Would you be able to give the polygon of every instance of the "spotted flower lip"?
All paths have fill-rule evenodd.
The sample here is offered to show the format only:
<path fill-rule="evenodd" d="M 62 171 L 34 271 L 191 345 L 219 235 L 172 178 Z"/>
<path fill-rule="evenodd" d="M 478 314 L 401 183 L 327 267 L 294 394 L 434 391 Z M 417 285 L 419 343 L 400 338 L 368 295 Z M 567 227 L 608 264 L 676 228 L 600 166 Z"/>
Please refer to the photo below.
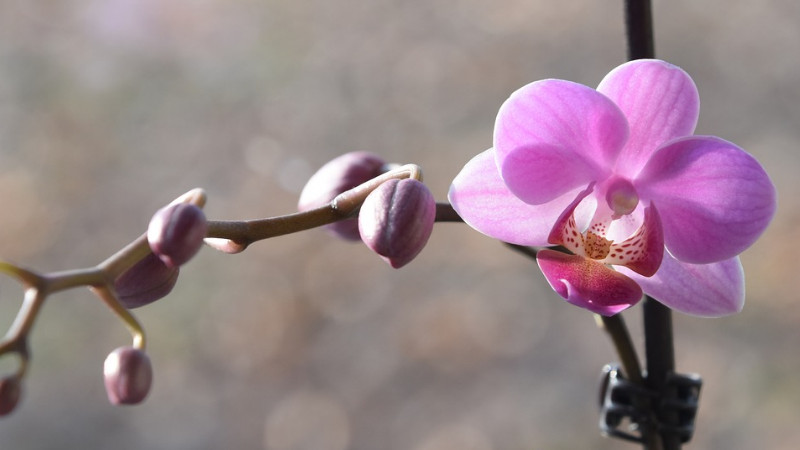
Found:
<path fill-rule="evenodd" d="M 533 82 L 514 92 L 500 108 L 495 125 L 494 146 L 472 158 L 453 181 L 448 199 L 467 224 L 487 235 L 517 245 L 566 247 L 571 254 L 554 255 L 555 250 L 540 250 L 537 261 L 550 285 L 569 302 L 603 315 L 613 315 L 638 302 L 644 292 L 677 311 L 698 316 L 722 316 L 740 311 L 744 303 L 744 277 L 738 255 L 755 242 L 768 226 L 776 209 L 776 189 L 760 164 L 743 149 L 718 137 L 693 135 L 699 114 L 699 97 L 694 82 L 684 70 L 660 60 L 635 60 L 613 69 L 595 89 L 568 81 L 552 79 Z"/>

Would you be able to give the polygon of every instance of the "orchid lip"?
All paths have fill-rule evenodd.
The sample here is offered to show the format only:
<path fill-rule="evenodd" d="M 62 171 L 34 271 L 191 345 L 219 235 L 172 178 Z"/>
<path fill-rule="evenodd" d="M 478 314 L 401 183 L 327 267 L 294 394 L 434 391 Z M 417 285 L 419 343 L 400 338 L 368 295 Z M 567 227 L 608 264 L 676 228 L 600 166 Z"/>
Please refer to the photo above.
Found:
<path fill-rule="evenodd" d="M 642 289 L 634 280 L 594 260 L 575 255 L 570 255 L 552 250 L 544 249 L 537 254 L 537 262 L 549 284 L 559 295 L 570 303 L 602 315 L 608 316 L 616 314 L 639 301 L 642 296 Z"/>
<path fill-rule="evenodd" d="M 551 244 L 564 246 L 574 254 L 603 264 L 624 266 L 644 276 L 653 276 L 660 266 L 664 250 L 664 241 L 660 218 L 654 203 L 644 208 L 644 219 L 638 230 L 626 239 L 618 243 L 606 238 L 606 233 L 611 222 L 615 220 L 616 212 L 612 210 L 610 205 L 599 202 L 595 215 L 588 229 L 583 231 L 578 228 L 574 213 L 579 204 L 595 189 L 593 184 L 577 195 L 575 199 L 564 211 L 555 224 L 548 239 Z M 609 191 L 631 192 L 628 188 L 629 182 L 622 180 L 624 183 L 613 182 Z"/>

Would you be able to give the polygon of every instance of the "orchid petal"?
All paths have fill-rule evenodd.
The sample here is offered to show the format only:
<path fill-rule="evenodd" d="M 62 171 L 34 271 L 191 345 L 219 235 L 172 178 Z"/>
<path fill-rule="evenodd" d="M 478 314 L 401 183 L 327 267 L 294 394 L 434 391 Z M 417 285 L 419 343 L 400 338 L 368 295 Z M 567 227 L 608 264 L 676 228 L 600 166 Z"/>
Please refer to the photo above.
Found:
<path fill-rule="evenodd" d="M 613 243 L 610 247 L 610 251 L 608 255 L 602 262 L 606 264 L 623 265 L 644 276 L 651 276 L 658 270 L 661 263 L 664 251 L 664 239 L 659 214 L 654 205 L 652 204 L 644 209 L 644 220 L 637 232 L 621 243 Z"/>
<path fill-rule="evenodd" d="M 509 190 L 501 178 L 494 159 L 494 150 L 490 149 L 481 153 L 469 161 L 453 181 L 449 191 L 448 198 L 453 207 L 467 224 L 484 234 L 503 241 L 520 245 L 537 246 L 547 245 L 547 239 L 553 223 L 575 194 L 570 193 L 551 202 L 535 206 L 522 202 Z"/>
<path fill-rule="evenodd" d="M 642 296 L 642 291 L 638 284 L 630 278 L 596 261 L 575 255 L 570 255 L 555 251 L 545 249 L 539 251 L 537 255 L 537 262 L 545 277 L 553 289 L 568 302 L 596 313 L 607 316 L 613 315 L 629 307 L 639 301 Z"/>
<path fill-rule="evenodd" d="M 594 187 L 591 184 L 590 187 L 580 192 L 577 196 L 564 210 L 555 222 L 548 238 L 548 243 L 554 245 L 561 245 L 577 255 L 582 256 L 586 256 L 585 244 L 581 229 L 579 228 L 574 214 L 576 209 L 589 194 L 593 192 Z"/>
<path fill-rule="evenodd" d="M 496 120 L 494 139 L 497 165 L 508 188 L 523 201 L 533 204 L 543 204 L 579 187 L 586 187 L 591 181 L 606 178 L 628 136 L 628 126 L 623 114 L 613 102 L 589 87 L 567 81 L 550 79 L 531 83 L 516 91 L 501 107 Z"/>
<path fill-rule="evenodd" d="M 691 135 L 694 131 L 699 114 L 699 97 L 696 86 L 689 75 L 678 67 L 659 60 L 635 60 L 622 65 L 611 71 L 600 83 L 597 90 L 615 102 L 624 113 L 630 126 L 630 137 L 620 156 L 616 169 L 618 173 L 633 177 L 641 169 L 650 156 L 662 143 L 675 138 Z"/>
<path fill-rule="evenodd" d="M 658 150 L 643 169 L 635 182 L 639 194 L 658 204 L 662 219 L 666 247 L 680 261 L 698 264 L 710 263 L 733 257 L 749 247 L 765 230 L 776 210 L 776 190 L 763 168 L 752 156 L 733 144 L 719 138 L 698 136 L 674 140 Z"/>
<path fill-rule="evenodd" d="M 661 266 L 653 277 L 644 277 L 620 266 L 619 271 L 627 275 L 638 283 L 646 293 L 670 308 L 690 315 L 702 317 L 719 317 L 740 312 L 745 303 L 744 274 L 740 260 L 736 257 L 710 264 L 697 265 L 680 262 L 670 255 L 665 253 Z"/>

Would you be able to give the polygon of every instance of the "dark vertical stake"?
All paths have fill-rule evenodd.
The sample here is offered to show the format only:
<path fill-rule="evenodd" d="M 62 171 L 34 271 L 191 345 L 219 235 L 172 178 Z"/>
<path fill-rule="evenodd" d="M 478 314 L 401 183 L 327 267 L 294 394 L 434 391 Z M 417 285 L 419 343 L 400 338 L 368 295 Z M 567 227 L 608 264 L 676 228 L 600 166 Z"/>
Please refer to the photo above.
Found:
<path fill-rule="evenodd" d="M 625 20 L 628 48 L 628 60 L 655 58 L 651 3 L 650 0 L 625 0 Z"/>
<path fill-rule="evenodd" d="M 667 376 L 675 370 L 675 365 L 671 313 L 670 309 L 648 296 L 645 299 L 643 307 L 645 342 L 645 350 L 647 373 L 645 384 L 650 388 L 665 395 Z M 650 0 L 624 0 L 626 32 L 628 45 L 628 60 L 650 58 L 655 58 L 654 40 L 651 4 Z M 666 450 L 673 450 L 680 449 L 681 443 L 677 435 L 659 429 L 660 445 L 654 443 L 652 439 L 645 439 L 646 448 L 662 448 Z M 675 418 L 667 417 L 658 418 L 668 423 Z"/>
<path fill-rule="evenodd" d="M 658 388 L 663 387 L 666 381 L 666 375 L 675 370 L 671 310 L 659 302 L 647 296 L 644 302 L 643 309 L 645 333 L 645 348 L 647 364 L 647 383 L 656 383 Z"/>
<path fill-rule="evenodd" d="M 654 391 L 661 393 L 662 398 L 670 398 L 674 394 L 667 385 L 667 376 L 675 371 L 675 363 L 673 339 L 671 310 L 659 302 L 647 296 L 644 302 L 643 308 L 647 375 L 645 379 L 645 384 Z M 681 448 L 680 436 L 665 429 L 659 431 L 663 450 L 676 450 Z M 673 412 L 668 416 L 663 416 L 658 418 L 661 423 L 672 425 L 677 425 L 678 419 Z"/>

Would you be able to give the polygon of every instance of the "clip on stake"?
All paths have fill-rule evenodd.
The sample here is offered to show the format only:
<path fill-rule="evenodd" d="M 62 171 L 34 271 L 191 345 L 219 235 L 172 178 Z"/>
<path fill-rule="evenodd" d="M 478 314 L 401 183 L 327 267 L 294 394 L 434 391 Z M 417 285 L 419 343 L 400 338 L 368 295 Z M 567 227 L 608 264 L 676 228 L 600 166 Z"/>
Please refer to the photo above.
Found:
<path fill-rule="evenodd" d="M 669 374 L 664 391 L 655 391 L 625 379 L 617 366 L 607 364 L 603 369 L 600 397 L 600 429 L 606 435 L 634 442 L 643 442 L 642 425 L 655 425 L 656 429 L 676 434 L 684 444 L 692 438 L 702 379 L 697 375 Z M 675 419 L 670 421 L 663 420 L 666 416 Z"/>

